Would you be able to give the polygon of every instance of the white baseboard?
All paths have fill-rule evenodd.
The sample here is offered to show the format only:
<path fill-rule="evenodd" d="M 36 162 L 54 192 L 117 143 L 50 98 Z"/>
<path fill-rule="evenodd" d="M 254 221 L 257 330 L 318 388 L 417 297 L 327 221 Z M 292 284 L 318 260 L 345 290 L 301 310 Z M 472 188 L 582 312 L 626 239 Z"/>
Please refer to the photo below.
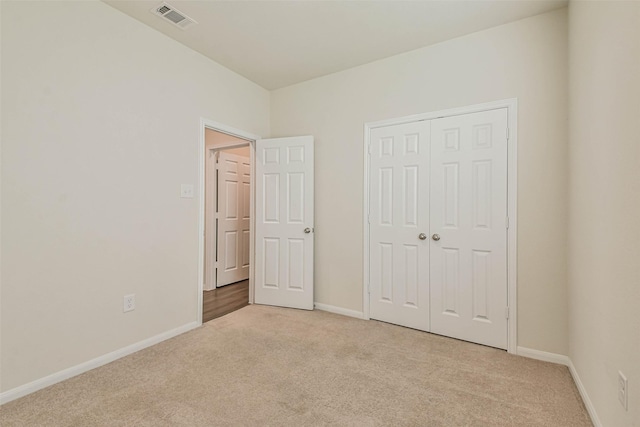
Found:
<path fill-rule="evenodd" d="M 543 361 L 548 362 L 569 366 L 570 361 L 569 357 L 564 355 L 542 351 L 519 346 L 518 345 L 516 354 L 525 357 Z"/>
<path fill-rule="evenodd" d="M 11 401 L 83 373 L 104 365 L 121 358 L 181 334 L 200 326 L 199 322 L 192 322 L 141 341 L 117 350 L 47 376 L 7 391 L 0 394 L 0 405 Z"/>
<path fill-rule="evenodd" d="M 586 389 L 583 384 L 571 360 L 569 360 L 568 367 L 580 394 L 587 410 L 589 414 L 594 427 L 602 427 L 602 423 L 600 421 L 598 417 L 594 406 L 587 393 Z"/>
<path fill-rule="evenodd" d="M 332 313 L 360 319 L 364 319 L 364 315 L 363 312 L 352 310 L 330 305 L 325 304 L 316 302 L 314 302 L 314 308 L 323 311 L 331 312 Z"/>
<path fill-rule="evenodd" d="M 572 377 L 590 417 L 594 427 L 603 427 L 598 417 L 594 406 L 590 399 L 584 386 L 571 360 L 568 356 L 531 349 L 523 347 L 517 347 L 517 355 L 530 358 L 564 365 L 568 367 Z"/>
<path fill-rule="evenodd" d="M 192 322 L 141 341 L 80 364 L 4 392 L 0 394 L 0 405 L 4 404 L 44 388 L 104 365 L 121 358 L 201 326 L 198 322 Z M 568 356 L 517 346 L 517 355 L 543 361 L 564 365 L 568 367 L 589 414 L 594 427 L 602 427 L 600 420 L 583 384 L 573 364 Z M 362 312 L 315 302 L 314 307 L 319 310 L 360 319 L 365 319 Z"/>

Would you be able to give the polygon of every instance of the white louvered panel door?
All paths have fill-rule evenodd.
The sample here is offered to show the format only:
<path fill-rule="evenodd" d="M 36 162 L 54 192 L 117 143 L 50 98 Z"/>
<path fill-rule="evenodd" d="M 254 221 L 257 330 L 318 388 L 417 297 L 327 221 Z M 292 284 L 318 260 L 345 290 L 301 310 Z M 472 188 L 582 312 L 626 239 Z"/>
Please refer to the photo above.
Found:
<path fill-rule="evenodd" d="M 249 262 L 250 180 L 250 162 L 248 158 L 226 153 L 221 151 L 218 158 L 218 216 L 217 261 L 217 288 L 249 278 Z"/>
<path fill-rule="evenodd" d="M 429 240 L 420 239 L 420 233 L 429 233 L 429 121 L 372 129 L 370 141 L 370 210 L 369 214 L 370 232 L 370 318 L 427 331 L 429 327 Z"/>
<path fill-rule="evenodd" d="M 313 270 L 314 220 L 313 171 L 314 157 L 312 136 L 296 137 L 259 140 L 256 146 L 256 193 L 255 303 L 313 310 Z"/>
<path fill-rule="evenodd" d="M 430 238 L 431 332 L 504 349 L 507 347 L 507 231 L 506 226 L 507 204 L 507 109 L 494 110 L 433 120 L 431 126 L 431 163 L 430 196 L 431 201 Z"/>

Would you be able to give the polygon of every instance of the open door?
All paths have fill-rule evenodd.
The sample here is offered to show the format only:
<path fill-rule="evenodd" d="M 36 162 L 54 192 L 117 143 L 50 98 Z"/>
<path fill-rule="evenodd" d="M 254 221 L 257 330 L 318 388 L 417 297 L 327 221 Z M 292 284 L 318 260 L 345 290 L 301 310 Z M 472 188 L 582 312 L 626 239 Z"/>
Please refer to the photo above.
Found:
<path fill-rule="evenodd" d="M 314 213 L 314 153 L 312 136 L 295 137 L 258 140 L 256 144 L 255 168 L 256 174 L 255 267 L 255 303 L 312 310 L 313 305 Z"/>

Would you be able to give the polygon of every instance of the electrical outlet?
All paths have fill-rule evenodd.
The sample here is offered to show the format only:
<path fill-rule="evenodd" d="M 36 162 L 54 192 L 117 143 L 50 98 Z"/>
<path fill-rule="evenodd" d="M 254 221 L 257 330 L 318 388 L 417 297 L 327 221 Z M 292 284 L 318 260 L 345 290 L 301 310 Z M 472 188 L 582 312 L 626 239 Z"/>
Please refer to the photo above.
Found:
<path fill-rule="evenodd" d="M 622 372 L 618 371 L 618 398 L 625 410 L 628 410 L 628 381 Z"/>
<path fill-rule="evenodd" d="M 181 184 L 181 198 L 193 198 L 194 196 L 194 186 L 191 184 Z"/>
<path fill-rule="evenodd" d="M 127 312 L 132 311 L 135 309 L 135 294 L 131 294 L 129 295 L 125 295 L 124 298 L 123 308 L 123 312 Z"/>

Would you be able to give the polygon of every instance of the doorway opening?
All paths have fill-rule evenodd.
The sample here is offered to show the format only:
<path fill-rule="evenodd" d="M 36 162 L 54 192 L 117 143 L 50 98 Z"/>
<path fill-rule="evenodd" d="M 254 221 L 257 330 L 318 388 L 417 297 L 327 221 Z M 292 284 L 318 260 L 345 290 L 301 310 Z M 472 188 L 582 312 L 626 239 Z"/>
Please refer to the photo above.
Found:
<path fill-rule="evenodd" d="M 203 300 L 203 323 L 248 305 L 250 254 L 250 190 L 251 176 L 250 147 L 248 141 L 211 129 L 205 129 L 206 160 L 205 167 L 205 277 Z"/>
<path fill-rule="evenodd" d="M 213 207 L 214 197 L 209 197 L 208 207 L 206 200 L 207 163 L 211 163 L 223 156 L 225 150 L 249 146 L 250 160 L 244 170 L 248 171 L 249 200 L 242 196 L 245 205 L 249 204 L 248 233 L 239 228 L 234 239 L 228 236 L 236 250 L 242 245 L 247 248 L 246 240 L 248 235 L 248 304 L 254 303 L 309 310 L 313 310 L 313 249 L 314 245 L 313 172 L 314 158 L 313 135 L 265 139 L 206 119 L 200 120 L 199 166 L 199 222 L 198 226 L 199 246 L 197 322 L 202 324 L 205 286 L 213 290 L 211 275 L 214 267 L 219 267 L 216 272 L 215 281 L 219 280 L 221 269 L 220 256 L 223 252 L 217 245 L 217 240 L 206 238 L 208 228 L 210 233 L 214 230 L 212 219 L 217 219 L 220 227 L 220 212 Z M 207 149 L 206 138 L 213 130 L 222 140 L 212 149 Z M 205 227 L 208 212 L 217 212 L 218 218 L 208 215 L 209 228 Z M 246 266 L 246 261 L 239 257 L 236 265 Z M 239 185 L 247 186 L 236 179 L 235 189 Z M 243 243 L 238 243 L 240 234 L 244 237 Z M 230 284 L 242 278 L 231 278 Z M 215 190 L 217 186 L 210 185 L 208 190 Z M 216 169 L 209 167 L 209 174 Z M 220 194 L 226 187 L 221 185 Z M 212 258 L 216 247 L 216 258 Z M 226 230 L 221 228 L 219 235 Z M 238 211 L 247 209 L 243 206 Z"/>
<path fill-rule="evenodd" d="M 200 258 L 198 300 L 198 320 L 203 323 L 237 310 L 253 302 L 253 264 L 254 206 L 253 202 L 254 184 L 252 179 L 255 142 L 259 137 L 211 121 L 201 120 L 200 201 Z"/>

